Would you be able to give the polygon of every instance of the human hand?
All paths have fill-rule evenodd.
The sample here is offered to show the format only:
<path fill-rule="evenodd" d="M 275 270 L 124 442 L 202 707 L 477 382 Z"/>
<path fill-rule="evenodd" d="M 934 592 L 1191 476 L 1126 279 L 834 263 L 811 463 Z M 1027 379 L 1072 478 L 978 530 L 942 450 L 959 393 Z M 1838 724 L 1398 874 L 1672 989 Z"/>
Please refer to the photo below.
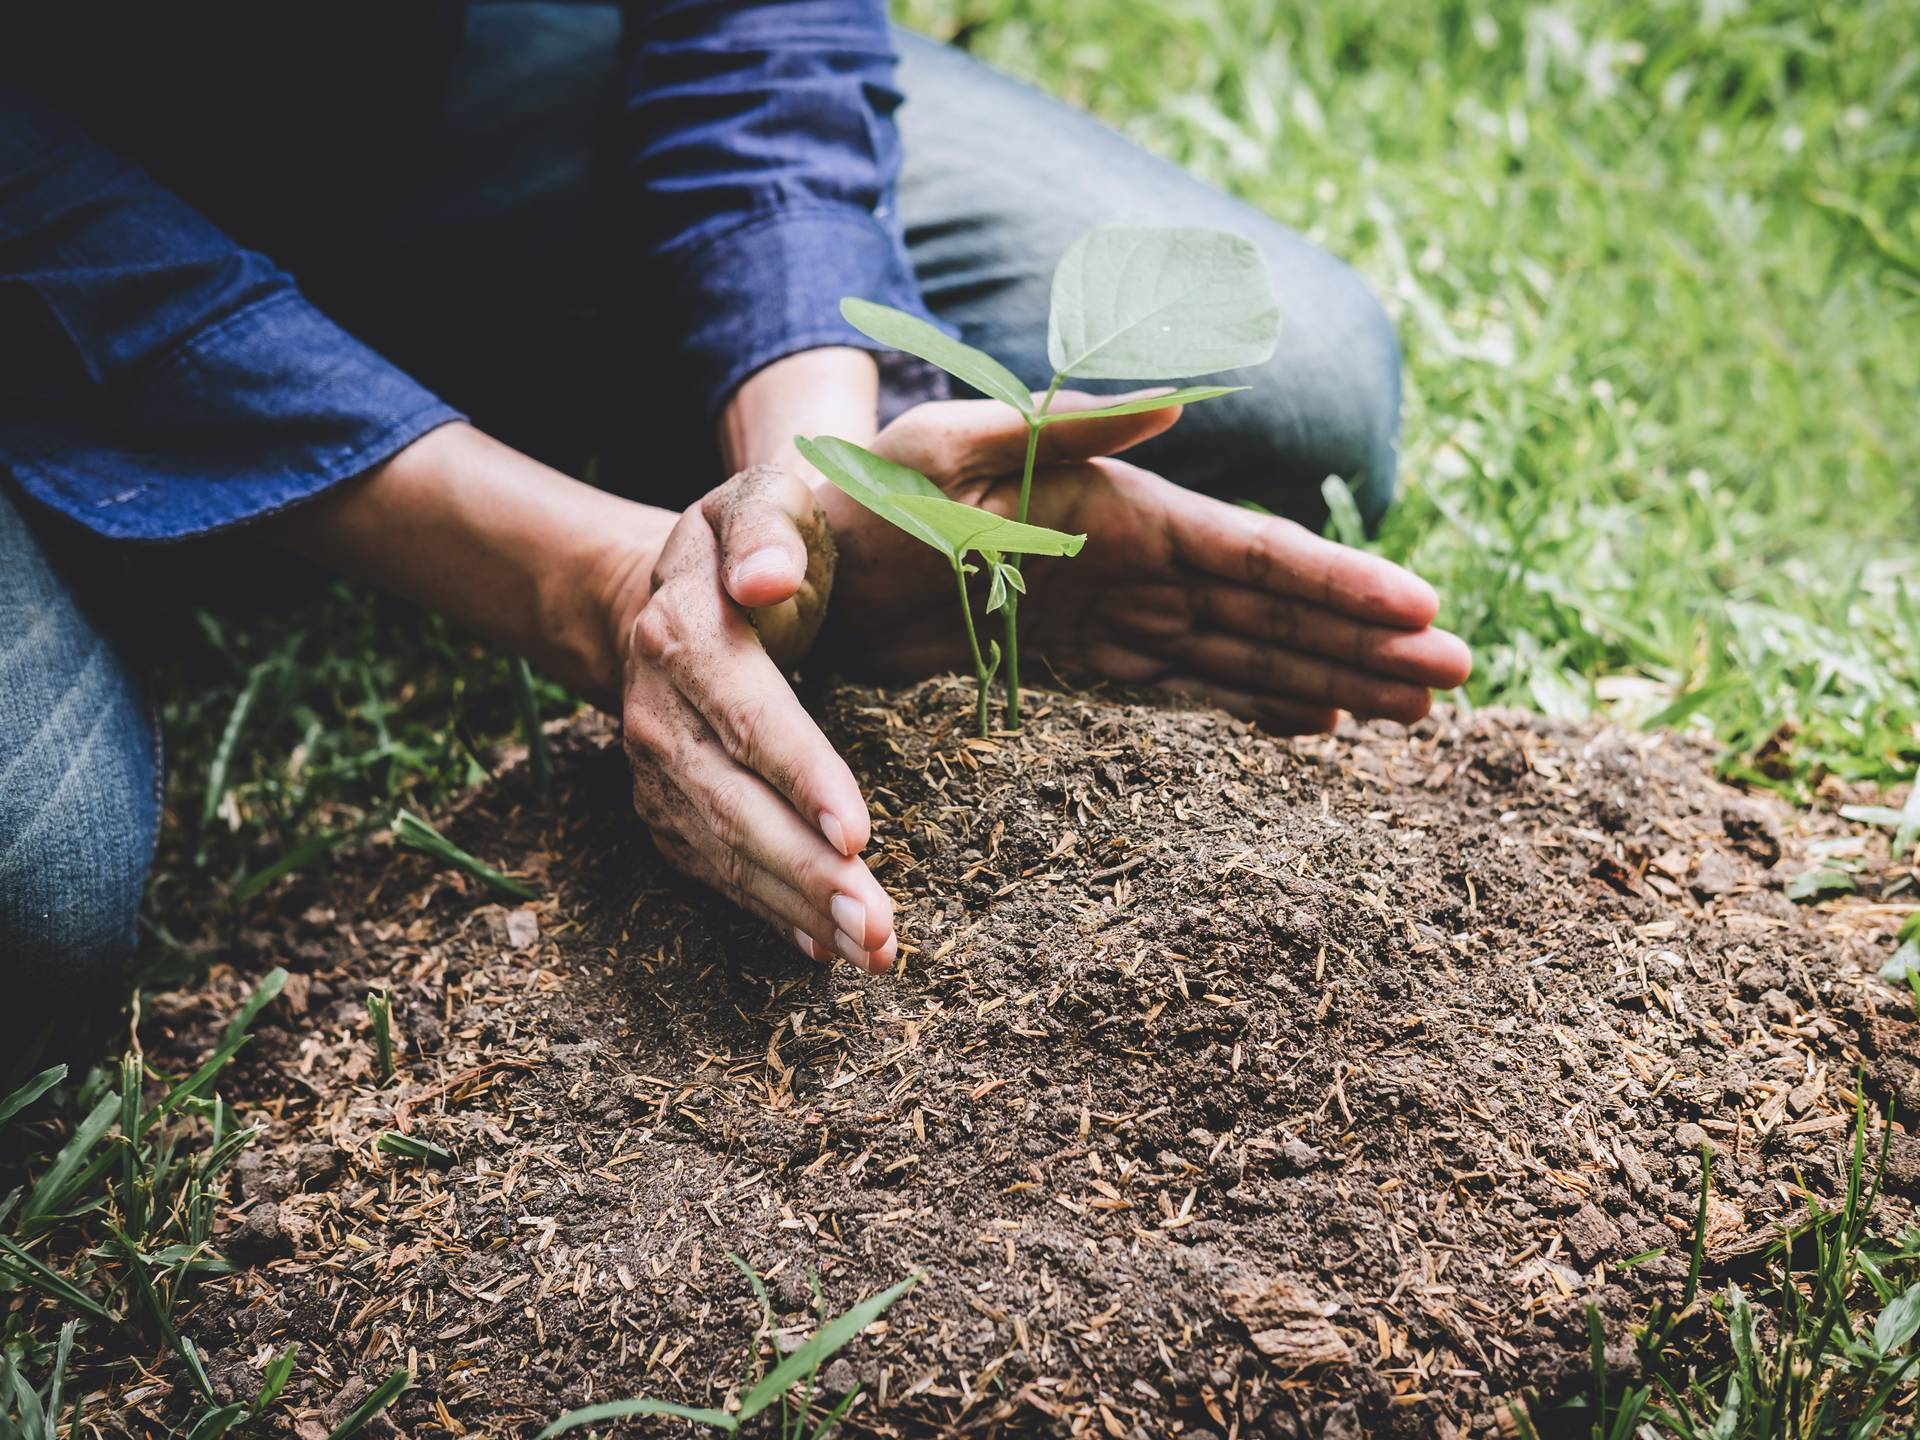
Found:
<path fill-rule="evenodd" d="M 807 486 L 789 471 L 762 464 L 748 468 L 687 510 L 672 530 L 643 589 L 626 603 L 623 737 L 633 776 L 635 808 L 669 863 L 775 925 L 815 961 L 840 957 L 875 974 L 888 969 L 897 954 L 891 900 L 857 857 L 869 838 L 869 814 L 854 777 L 793 694 L 782 669 L 761 642 L 786 646 L 785 664 L 797 660 L 833 584 L 833 543 Z"/>
<path fill-rule="evenodd" d="M 1064 673 L 1195 694 L 1279 732 L 1301 733 L 1330 729 L 1341 710 L 1411 722 L 1429 711 L 1432 690 L 1456 687 L 1470 672 L 1471 658 L 1460 639 L 1432 626 L 1439 599 L 1426 582 L 1385 560 L 1324 539 L 1293 523 L 1198 494 L 1110 456 L 1170 428 L 1180 413 L 1174 409 L 1048 426 L 1043 432 L 1029 520 L 1090 537 L 1074 560 L 1028 562 L 1029 600 L 1021 606 L 1024 648 L 1042 653 Z M 965 664 L 952 621 L 949 577 L 919 562 L 914 541 L 824 485 L 820 493 L 841 552 L 839 591 L 824 640 L 839 667 L 889 677 L 911 676 Z M 1022 420 L 996 401 L 950 401 L 918 406 L 881 431 L 871 449 L 920 470 L 957 499 L 1007 515 L 1015 513 L 1027 430 Z M 1056 412 L 1113 400 L 1068 392 L 1055 397 Z"/>

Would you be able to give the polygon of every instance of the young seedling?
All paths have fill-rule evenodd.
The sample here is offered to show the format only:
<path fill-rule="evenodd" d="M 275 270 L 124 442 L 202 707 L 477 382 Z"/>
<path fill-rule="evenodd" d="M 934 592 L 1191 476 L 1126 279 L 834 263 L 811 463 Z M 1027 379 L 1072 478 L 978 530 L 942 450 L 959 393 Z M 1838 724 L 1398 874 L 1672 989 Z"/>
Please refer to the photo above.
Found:
<path fill-rule="evenodd" d="M 1064 382 L 1071 380 L 1168 380 L 1265 363 L 1277 345 L 1280 317 L 1265 261 L 1252 241 L 1214 229 L 1115 225 L 1094 230 L 1073 244 L 1053 276 L 1048 331 L 1050 378 L 1040 399 L 1003 363 L 905 312 L 849 296 L 841 305 L 847 322 L 882 345 L 917 356 L 1019 413 L 1028 429 L 1017 519 L 1026 522 L 1041 431 L 1050 424 L 1138 413 L 1209 400 L 1248 387 L 1207 385 L 1056 414 L 1050 409 Z M 1020 728 L 1017 619 L 1020 587 L 1010 579 L 1003 598 L 1008 728 Z M 1010 575 L 1019 576 L 1021 552 L 1010 552 Z"/>
<path fill-rule="evenodd" d="M 832 1410 L 812 1426 L 814 1392 L 818 1370 L 919 1282 L 917 1274 L 865 1299 L 837 1317 L 826 1319 L 816 1283 L 816 1303 L 822 1321 L 813 1335 L 747 1388 L 733 1411 L 694 1407 L 648 1397 L 599 1403 L 561 1415 L 535 1438 L 548 1440 L 584 1426 L 644 1416 L 666 1416 L 687 1420 L 722 1434 L 733 1435 L 776 1404 L 782 1405 L 782 1422 L 773 1433 L 781 1440 L 826 1440 L 859 1393 L 858 1387 L 844 1395 Z M 768 1312 L 763 1283 L 742 1261 L 734 1260 L 747 1275 L 762 1306 L 763 1323 L 756 1336 L 766 1333 Z M 796 1406 L 788 1398 L 797 1392 L 801 1398 Z"/>
<path fill-rule="evenodd" d="M 391 999 L 383 988 L 368 991 L 367 1006 L 375 1047 L 380 1083 L 384 1085 L 391 1081 L 396 1071 L 391 1031 Z"/>
<path fill-rule="evenodd" d="M 923 475 L 844 440 L 831 437 L 795 438 L 801 454 L 837 487 L 877 515 L 940 552 L 953 570 L 964 626 L 976 678 L 976 726 L 983 739 L 989 734 L 988 700 L 991 682 L 1003 652 L 992 641 L 983 655 L 974 623 L 966 581 L 981 568 L 968 562 L 968 556 L 977 553 L 991 575 L 987 611 L 1010 610 L 1025 587 L 1016 561 L 1023 555 L 1073 556 L 1083 547 L 1086 537 L 1020 523 L 949 499 Z"/>

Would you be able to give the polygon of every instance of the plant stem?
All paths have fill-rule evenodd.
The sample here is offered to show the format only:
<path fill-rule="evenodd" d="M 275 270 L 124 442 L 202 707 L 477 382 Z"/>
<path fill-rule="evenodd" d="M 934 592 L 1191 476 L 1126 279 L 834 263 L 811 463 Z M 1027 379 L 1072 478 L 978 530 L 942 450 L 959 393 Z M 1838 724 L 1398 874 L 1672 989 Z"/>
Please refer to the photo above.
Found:
<path fill-rule="evenodd" d="M 1007 728 L 1016 731 L 1021 727 L 1020 704 L 1019 657 L 1017 628 L 1018 594 L 1009 590 L 1004 608 L 1004 651 L 1007 679 Z M 1027 524 L 1031 490 L 1043 417 L 1047 414 L 1064 378 L 1061 374 L 1055 374 L 1036 413 L 1028 418 L 1028 437 L 1020 489 L 1017 520 Z M 1023 558 L 1017 554 L 1009 561 L 1017 571 Z"/>
<path fill-rule="evenodd" d="M 968 594 L 964 565 L 956 564 L 954 568 L 961 609 L 977 682 L 976 705 L 976 723 L 980 738 L 984 739 L 989 737 L 989 723 L 988 708 L 990 677 L 980 649 Z"/>

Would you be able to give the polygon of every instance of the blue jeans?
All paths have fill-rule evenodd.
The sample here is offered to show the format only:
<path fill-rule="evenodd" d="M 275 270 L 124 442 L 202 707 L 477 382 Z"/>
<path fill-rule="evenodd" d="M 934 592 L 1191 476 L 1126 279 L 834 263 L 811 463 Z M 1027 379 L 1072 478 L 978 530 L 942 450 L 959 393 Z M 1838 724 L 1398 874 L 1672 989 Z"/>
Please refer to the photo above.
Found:
<path fill-rule="evenodd" d="M 297 278 L 323 307 L 502 438 L 568 469 L 596 455 L 601 483 L 656 503 L 682 505 L 724 478 L 706 421 L 674 398 L 671 336 L 648 344 L 645 296 L 623 298 L 607 200 L 616 166 L 604 125 L 616 92 L 617 13 L 594 5 L 476 5 L 450 81 L 440 163 L 401 207 L 366 205 L 367 227 L 352 255 L 293 257 Z M 1319 484 L 1332 473 L 1354 484 L 1363 514 L 1376 519 L 1393 496 L 1399 393 L 1398 346 L 1382 309 L 1351 270 L 1281 225 L 1136 148 L 1092 119 L 953 50 L 901 33 L 905 167 L 899 200 L 914 267 L 932 308 L 1027 379 L 1045 383 L 1044 331 L 1051 271 L 1063 250 L 1090 226 L 1112 221 L 1215 225 L 1247 234 L 1268 254 L 1284 318 L 1280 347 L 1267 367 L 1230 376 L 1250 391 L 1192 409 L 1175 429 L 1128 456 L 1208 494 L 1253 499 L 1316 526 L 1324 519 Z M 3 978 L 40 985 L 38 1005 L 59 1007 L 99 989 L 128 951 L 157 820 L 157 735 L 135 672 L 107 639 L 113 566 L 57 568 L 16 503 L 0 492 L 0 952 Z M 896 409 L 925 395 L 903 385 L 886 399 Z"/>

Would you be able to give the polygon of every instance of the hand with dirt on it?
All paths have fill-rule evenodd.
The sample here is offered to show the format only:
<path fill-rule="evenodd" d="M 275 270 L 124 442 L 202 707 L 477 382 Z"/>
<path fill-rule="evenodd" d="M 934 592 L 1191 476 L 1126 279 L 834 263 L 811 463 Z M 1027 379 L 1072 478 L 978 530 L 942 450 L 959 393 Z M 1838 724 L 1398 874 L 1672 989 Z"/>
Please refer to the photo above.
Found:
<path fill-rule="evenodd" d="M 622 732 L 633 774 L 635 807 L 668 863 L 775 925 L 816 962 L 840 957 L 874 974 L 887 970 L 898 955 L 891 900 L 858 857 L 869 838 L 868 812 L 854 777 L 796 698 L 785 676 L 819 630 L 835 571 L 834 541 L 807 485 L 785 468 L 757 464 L 742 471 L 683 514 L 663 546 L 640 603 L 627 622 Z"/>

